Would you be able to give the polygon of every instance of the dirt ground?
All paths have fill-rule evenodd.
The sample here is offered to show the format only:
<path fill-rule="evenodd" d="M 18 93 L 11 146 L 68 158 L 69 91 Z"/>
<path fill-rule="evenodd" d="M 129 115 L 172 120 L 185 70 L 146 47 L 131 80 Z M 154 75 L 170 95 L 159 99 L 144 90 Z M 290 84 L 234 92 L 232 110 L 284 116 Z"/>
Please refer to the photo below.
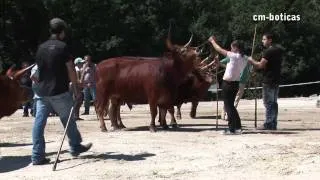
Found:
<path fill-rule="evenodd" d="M 51 158 L 51 165 L 35 166 L 30 165 L 30 157 L 32 145 L 31 133 L 33 118 L 21 118 L 22 110 L 18 111 L 10 117 L 3 118 L 0 122 L 0 179 L 81 179 L 85 180 L 92 179 L 235 179 L 319 179 L 320 173 L 320 108 L 316 108 L 316 98 L 279 99 L 279 125 L 277 131 L 259 131 L 254 129 L 254 100 L 241 100 L 238 110 L 245 130 L 242 135 L 221 135 L 222 130 L 227 126 L 225 120 L 218 120 L 219 125 L 217 130 L 215 117 L 216 109 L 216 102 L 200 102 L 196 119 L 189 118 L 190 103 L 183 105 L 182 110 L 183 120 L 179 120 L 180 128 L 164 131 L 160 129 L 155 133 L 149 133 L 148 128 L 150 121 L 149 109 L 147 105 L 138 105 L 131 111 L 126 107 L 122 106 L 122 117 L 127 129 L 122 131 L 102 133 L 99 129 L 99 125 L 95 115 L 92 110 L 91 115 L 82 116 L 86 120 L 77 122 L 84 141 L 93 143 L 92 149 L 77 158 L 72 158 L 68 151 L 68 144 L 66 138 L 56 171 L 52 171 L 52 166 L 63 135 L 63 129 L 58 117 L 49 117 L 45 132 L 47 157 Z M 262 124 L 264 117 L 264 109 L 261 100 L 258 100 L 258 126 Z M 106 122 L 110 127 L 110 121 Z M 221 108 L 221 101 L 218 106 Z M 169 123 L 169 116 L 166 117 Z"/>

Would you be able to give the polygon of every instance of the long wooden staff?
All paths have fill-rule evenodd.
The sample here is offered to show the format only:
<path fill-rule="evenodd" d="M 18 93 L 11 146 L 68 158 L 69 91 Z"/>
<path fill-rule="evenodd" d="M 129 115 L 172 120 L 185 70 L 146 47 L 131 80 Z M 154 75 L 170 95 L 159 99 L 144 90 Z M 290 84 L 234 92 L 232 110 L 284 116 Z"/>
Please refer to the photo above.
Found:
<path fill-rule="evenodd" d="M 254 86 L 254 90 L 255 94 L 254 92 L 255 100 L 255 121 L 254 124 L 256 129 L 257 125 L 257 93 L 256 80 L 256 76 L 254 76 L 253 84 Z M 256 33 L 257 25 L 256 23 L 254 31 L 254 35 L 252 45 L 251 58 L 253 55 L 255 43 Z"/>
<path fill-rule="evenodd" d="M 219 101 L 218 95 L 219 91 L 218 93 L 218 84 L 219 86 L 218 79 L 218 68 L 216 65 L 216 73 L 215 71 L 216 77 L 215 76 L 216 80 L 215 78 L 216 82 L 216 130 L 218 130 L 218 112 L 219 114 L 218 107 L 218 99 Z M 216 55 L 217 60 L 218 59 L 218 55 Z M 217 63 L 219 63 L 218 61 Z"/>

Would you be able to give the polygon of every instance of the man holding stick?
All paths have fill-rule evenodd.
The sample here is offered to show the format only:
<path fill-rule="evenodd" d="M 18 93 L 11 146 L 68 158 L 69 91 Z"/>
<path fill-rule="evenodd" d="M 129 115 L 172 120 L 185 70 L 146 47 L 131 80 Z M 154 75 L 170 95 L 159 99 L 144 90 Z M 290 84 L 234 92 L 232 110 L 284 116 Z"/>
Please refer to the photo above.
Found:
<path fill-rule="evenodd" d="M 224 131 L 224 135 L 238 134 L 242 134 L 241 121 L 238 112 L 234 105 L 234 103 L 239 87 L 240 74 L 243 70 L 247 63 L 244 59 L 243 46 L 243 42 L 236 40 L 231 43 L 231 51 L 228 51 L 220 47 L 216 42 L 214 36 L 211 36 L 208 40 L 212 45 L 215 50 L 219 53 L 231 59 L 227 64 L 225 72 L 223 77 L 222 90 L 224 102 L 225 109 L 228 115 L 229 120 L 228 125 L 229 128 Z M 215 60 L 217 65 L 219 65 L 219 61 Z"/>
<path fill-rule="evenodd" d="M 280 76 L 281 71 L 282 55 L 282 50 L 279 48 L 272 45 L 272 35 L 269 33 L 264 33 L 262 40 L 263 46 L 266 48 L 263 52 L 261 60 L 259 62 L 255 61 L 252 57 L 249 57 L 248 62 L 253 65 L 257 69 L 262 69 L 263 73 L 263 100 L 266 111 L 266 118 L 264 123 L 262 127 L 257 129 L 264 130 L 277 130 L 278 103 L 277 102 L 279 90 Z"/>
<path fill-rule="evenodd" d="M 38 66 L 39 75 L 38 84 L 38 91 L 39 99 L 37 100 L 36 115 L 33 127 L 32 134 L 33 147 L 31 159 L 33 165 L 40 165 L 49 163 L 50 159 L 45 158 L 45 146 L 44 131 L 48 116 L 51 108 L 52 109 L 57 112 L 63 125 L 68 130 L 66 130 L 69 140 L 69 144 L 71 148 L 70 152 L 72 156 L 78 156 L 80 153 L 88 151 L 93 144 L 81 145 L 82 139 L 80 133 L 77 127 L 74 114 L 71 114 L 71 118 L 68 127 L 66 127 L 70 112 L 74 103 L 71 95 L 69 91 L 69 78 L 74 85 L 74 94 L 77 99 L 80 93 L 79 91 L 77 78 L 73 62 L 66 44 L 63 40 L 65 36 L 66 23 L 61 19 L 55 18 L 50 21 L 50 30 L 51 38 L 39 46 L 36 56 L 36 62 Z"/>

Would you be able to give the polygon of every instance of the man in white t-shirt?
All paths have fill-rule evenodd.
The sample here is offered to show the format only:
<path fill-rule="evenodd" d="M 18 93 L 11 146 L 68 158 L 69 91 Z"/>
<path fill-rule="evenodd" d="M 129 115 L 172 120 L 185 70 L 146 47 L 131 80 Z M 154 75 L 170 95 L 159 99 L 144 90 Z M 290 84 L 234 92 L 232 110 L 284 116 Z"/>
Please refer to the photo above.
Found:
<path fill-rule="evenodd" d="M 75 68 L 78 80 L 80 82 L 81 77 L 83 69 L 83 66 L 85 62 L 85 60 L 79 57 L 74 60 Z M 80 95 L 75 105 L 75 114 L 76 120 L 83 120 L 83 119 L 79 117 L 79 113 L 81 105 L 82 105 L 83 100 L 84 96 L 83 98 L 83 94 L 84 93 L 80 92 Z M 72 89 L 71 87 L 70 89 Z"/>
<path fill-rule="evenodd" d="M 85 62 L 85 60 L 80 57 L 79 57 L 74 60 L 75 68 L 77 75 L 78 80 L 80 81 L 81 76 L 81 72 L 84 64 Z"/>
<path fill-rule="evenodd" d="M 235 98 L 239 88 L 240 75 L 247 63 L 244 57 L 243 50 L 243 43 L 237 40 L 233 41 L 231 44 L 231 51 L 228 51 L 222 48 L 216 43 L 215 39 L 212 35 L 209 39 L 209 41 L 217 52 L 229 58 L 231 60 L 227 63 L 225 72 L 223 77 L 222 90 L 224 102 L 225 109 L 228 115 L 229 120 L 228 123 L 229 128 L 225 130 L 224 134 L 241 134 L 242 131 L 241 126 L 241 121 L 237 110 L 234 105 Z M 217 59 L 215 64 L 219 65 L 219 61 Z"/>

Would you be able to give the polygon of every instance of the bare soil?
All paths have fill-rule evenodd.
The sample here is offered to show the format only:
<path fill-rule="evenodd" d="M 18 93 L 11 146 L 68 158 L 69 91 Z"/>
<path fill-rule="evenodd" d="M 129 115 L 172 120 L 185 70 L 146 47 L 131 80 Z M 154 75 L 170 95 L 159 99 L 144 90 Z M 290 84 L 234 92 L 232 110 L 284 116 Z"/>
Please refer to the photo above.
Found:
<path fill-rule="evenodd" d="M 91 111 L 91 115 L 83 116 L 84 121 L 78 121 L 78 126 L 85 142 L 92 142 L 93 146 L 90 151 L 82 154 L 77 158 L 73 158 L 68 152 L 69 147 L 66 138 L 56 171 L 52 171 L 52 166 L 63 135 L 63 129 L 58 117 L 49 117 L 45 132 L 47 157 L 51 158 L 51 164 L 39 166 L 30 166 L 30 157 L 32 145 L 31 135 L 33 122 L 33 117 L 22 118 L 22 111 L 18 110 L 15 114 L 0 120 L 0 179 L 10 180 L 15 179 L 78 179 L 82 180 L 97 179 L 245 179 L 319 179 L 320 175 L 320 108 L 316 108 L 316 98 L 301 98 L 279 99 L 279 123 L 277 131 L 259 131 L 254 128 L 254 100 L 242 100 L 238 108 L 244 129 L 243 135 L 221 135 L 222 130 L 226 127 L 226 121 L 219 119 L 216 129 L 216 102 L 201 102 L 198 107 L 197 118 L 192 120 L 189 116 L 190 103 L 182 105 L 182 120 L 178 121 L 180 127 L 176 129 L 170 129 L 166 131 L 160 129 L 155 133 L 150 133 L 148 127 L 150 120 L 149 109 L 147 105 L 136 105 L 131 112 L 126 106 L 122 107 L 122 117 L 127 129 L 115 132 L 100 132 L 99 126 L 95 113 Z M 261 98 L 258 102 L 258 126 L 262 125 L 264 118 L 264 109 Z M 223 105 L 219 102 L 219 109 Z M 168 114 L 167 121 L 171 119 Z M 110 127 L 110 121 L 106 122 Z"/>

